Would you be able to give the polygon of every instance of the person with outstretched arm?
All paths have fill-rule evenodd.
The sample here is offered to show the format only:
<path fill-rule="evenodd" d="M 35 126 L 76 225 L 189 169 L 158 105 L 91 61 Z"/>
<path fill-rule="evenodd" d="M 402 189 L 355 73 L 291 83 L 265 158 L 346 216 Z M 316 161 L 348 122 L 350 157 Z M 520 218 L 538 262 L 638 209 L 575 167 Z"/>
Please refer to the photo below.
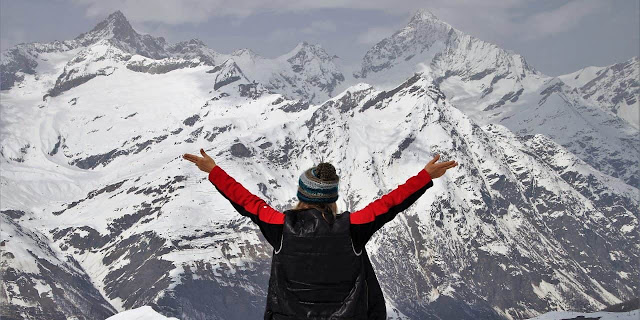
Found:
<path fill-rule="evenodd" d="M 222 169 L 200 148 L 201 157 L 193 154 L 184 154 L 183 158 L 196 164 L 198 168 L 208 174 L 208 179 L 222 196 L 227 199 L 240 214 L 250 218 L 258 227 L 273 250 L 264 320 L 297 319 L 386 319 L 386 308 L 383 294 L 364 246 L 371 236 L 399 213 L 409 207 L 433 184 L 433 180 L 442 176 L 448 170 L 458 165 L 456 161 L 437 162 L 440 156 L 436 155 L 423 169 L 393 190 L 359 210 L 352 212 L 346 211 L 338 213 L 337 204 L 339 178 L 332 164 L 324 162 L 304 171 L 299 177 L 297 195 L 299 202 L 294 208 L 281 212 L 273 208 L 262 199 L 250 192 Z"/>

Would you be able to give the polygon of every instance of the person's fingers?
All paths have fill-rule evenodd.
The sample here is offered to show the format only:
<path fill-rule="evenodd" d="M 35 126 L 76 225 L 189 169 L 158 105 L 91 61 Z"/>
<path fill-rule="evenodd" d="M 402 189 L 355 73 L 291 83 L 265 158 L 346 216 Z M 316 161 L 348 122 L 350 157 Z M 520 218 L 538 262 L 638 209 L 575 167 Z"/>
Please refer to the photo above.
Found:
<path fill-rule="evenodd" d="M 440 170 L 444 173 L 447 170 L 456 166 L 458 164 L 454 161 L 447 161 L 449 162 L 445 162 L 436 164 L 438 170 Z"/>
<path fill-rule="evenodd" d="M 441 168 L 444 168 L 454 163 L 454 161 L 450 161 L 446 162 L 436 163 L 435 165 Z"/>
<path fill-rule="evenodd" d="M 197 162 L 200 158 L 200 157 L 190 154 L 185 154 L 183 157 L 187 160 L 192 162 L 197 163 Z"/>
<path fill-rule="evenodd" d="M 209 157 L 205 152 L 203 148 L 201 148 L 200 151 L 202 155 L 206 158 Z"/>
<path fill-rule="evenodd" d="M 427 163 L 432 164 L 433 164 L 439 159 L 440 155 L 438 154 L 436 154 L 432 160 Z"/>

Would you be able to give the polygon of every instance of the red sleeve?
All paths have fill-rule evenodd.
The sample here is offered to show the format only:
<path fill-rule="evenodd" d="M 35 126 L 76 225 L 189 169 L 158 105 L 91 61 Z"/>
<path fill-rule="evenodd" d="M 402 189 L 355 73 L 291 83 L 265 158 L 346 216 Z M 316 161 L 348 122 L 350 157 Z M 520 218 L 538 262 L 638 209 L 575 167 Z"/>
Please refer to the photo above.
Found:
<path fill-rule="evenodd" d="M 416 175 L 407 180 L 405 183 L 399 186 L 394 190 L 371 203 L 361 210 L 351 213 L 350 220 L 352 224 L 362 224 L 371 222 L 375 220 L 380 216 L 389 213 L 392 208 L 401 204 L 412 195 L 428 184 L 432 180 L 427 171 L 423 169 Z"/>
<path fill-rule="evenodd" d="M 234 205 L 238 211 L 245 211 L 240 213 L 244 215 L 248 214 L 258 218 L 259 221 L 271 224 L 284 224 L 285 215 L 271 207 L 262 199 L 251 193 L 233 178 L 226 173 L 218 164 L 210 172 L 208 176 L 209 181 L 215 186 L 222 195 Z"/>
<path fill-rule="evenodd" d="M 419 173 L 407 180 L 404 184 L 400 185 L 394 190 L 374 201 L 362 209 L 351 213 L 350 216 L 352 239 L 362 247 L 367 242 L 374 232 L 381 228 L 384 224 L 390 221 L 400 212 L 404 210 L 414 203 L 426 190 L 433 185 L 432 178 L 424 168 Z"/>

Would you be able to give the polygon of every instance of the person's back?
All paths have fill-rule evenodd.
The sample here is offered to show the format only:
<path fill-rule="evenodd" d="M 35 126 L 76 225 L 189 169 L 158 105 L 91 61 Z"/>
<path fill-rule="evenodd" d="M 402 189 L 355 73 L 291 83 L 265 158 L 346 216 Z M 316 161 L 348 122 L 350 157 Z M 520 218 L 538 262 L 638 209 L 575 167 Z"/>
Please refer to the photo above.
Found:
<path fill-rule="evenodd" d="M 240 214 L 248 217 L 257 224 L 265 238 L 274 247 L 264 319 L 386 319 L 386 308 L 383 295 L 364 246 L 374 233 L 417 200 L 433 183 L 432 179 L 442 176 L 446 170 L 457 165 L 455 161 L 437 163 L 438 154 L 417 174 L 392 191 L 357 211 L 338 214 L 335 203 L 338 197 L 338 178 L 332 165 L 322 163 L 305 171 L 300 177 L 297 196 L 300 201 L 296 208 L 282 212 L 275 210 L 263 200 L 251 193 L 226 173 L 201 148 L 202 158 L 187 154 L 185 158 L 197 164 L 201 170 L 209 173 L 209 180 Z"/>
<path fill-rule="evenodd" d="M 367 291 L 366 274 L 363 265 L 363 256 L 355 251 L 351 242 L 349 212 L 341 213 L 328 222 L 324 219 L 332 213 L 324 213 L 314 207 L 309 209 L 288 210 L 284 212 L 285 218 L 280 246 L 274 250 L 265 314 L 265 319 L 290 319 L 291 316 L 296 315 L 311 319 L 368 319 Z"/>

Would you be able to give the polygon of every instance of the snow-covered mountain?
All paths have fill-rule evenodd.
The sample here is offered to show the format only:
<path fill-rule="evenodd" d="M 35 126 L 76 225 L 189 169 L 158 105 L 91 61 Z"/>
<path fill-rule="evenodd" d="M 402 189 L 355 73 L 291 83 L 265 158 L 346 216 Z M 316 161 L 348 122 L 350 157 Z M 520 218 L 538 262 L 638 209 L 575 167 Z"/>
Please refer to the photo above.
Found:
<path fill-rule="evenodd" d="M 49 43 L 23 43 L 2 52 L 2 61 L 0 65 L 1 89 L 6 91 L 24 79 L 25 75 L 39 77 L 52 69 L 51 60 L 57 60 L 62 56 L 67 65 L 51 90 L 52 95 L 58 94 L 63 90 L 79 85 L 97 76 L 107 75 L 112 71 L 110 67 L 99 68 L 99 61 L 111 62 L 113 58 L 121 62 L 127 62 L 134 56 L 141 56 L 123 66 L 139 72 L 164 73 L 180 68 L 194 67 L 200 65 L 218 66 L 228 60 L 234 61 L 250 80 L 262 83 L 267 90 L 280 93 L 292 99 L 300 99 L 306 102 L 322 102 L 336 94 L 335 89 L 345 79 L 339 68 L 339 58 L 328 54 L 321 46 L 305 42 L 301 42 L 290 52 L 273 59 L 264 58 L 247 49 L 238 50 L 230 54 L 224 54 L 216 52 L 197 39 L 170 44 L 166 43 L 165 38 L 138 34 L 120 11 L 116 11 L 88 32 L 81 34 L 72 40 L 56 41 Z M 96 70 L 87 70 L 85 65 L 90 63 Z M 140 65 L 140 60 L 150 60 L 147 65 Z"/>
<path fill-rule="evenodd" d="M 439 82 L 451 77 L 458 76 L 465 80 L 479 80 L 489 76 L 495 78 L 485 89 L 487 95 L 493 89 L 493 85 L 501 79 L 507 79 L 514 84 L 529 78 L 537 79 L 543 75 L 526 62 L 524 57 L 500 48 L 493 44 L 481 40 L 457 30 L 447 23 L 439 19 L 432 13 L 425 8 L 416 12 L 405 27 L 374 45 L 364 56 L 361 68 L 353 76 L 380 86 L 393 85 L 422 68 L 430 71 L 437 76 L 436 81 Z"/>
<path fill-rule="evenodd" d="M 2 52 L 0 74 L 1 78 L 0 89 L 5 90 L 12 88 L 18 82 L 22 81 L 26 75 L 38 76 L 44 72 L 50 71 L 50 60 L 55 59 L 61 55 L 65 56 L 64 62 L 69 60 L 68 55 L 74 55 L 79 51 L 100 42 L 128 53 L 141 55 L 156 59 L 166 58 L 170 56 L 167 50 L 167 44 L 164 38 L 138 34 L 131 26 L 121 11 L 116 11 L 94 27 L 91 31 L 81 34 L 72 40 L 56 41 L 48 43 L 23 43 Z M 77 58 L 82 60 L 82 54 Z"/>
<path fill-rule="evenodd" d="M 571 80 L 568 85 L 564 81 L 576 75 L 554 77 L 547 76 L 534 69 L 522 56 L 464 33 L 441 20 L 427 10 L 418 10 L 406 26 L 373 46 L 364 56 L 361 69 L 353 75 L 380 88 L 386 88 L 418 71 L 426 70 L 433 75 L 442 90 L 452 103 L 480 124 L 496 123 L 504 125 L 518 134 L 544 134 L 550 137 L 602 172 L 622 179 L 632 186 L 640 187 L 640 173 L 637 159 L 640 152 L 640 138 L 638 134 L 637 120 L 640 115 L 639 103 L 638 58 L 596 71 L 587 71 L 581 80 Z M 597 75 L 591 79 L 590 72 Z"/>
<path fill-rule="evenodd" d="M 617 115 L 634 126 L 637 130 L 640 126 L 640 103 L 639 99 L 640 91 L 640 63 L 638 57 L 634 57 L 627 61 L 604 67 L 588 67 L 569 74 L 558 77 L 566 84 L 577 89 L 582 94 L 584 99 L 588 99 L 605 110 Z"/>
<path fill-rule="evenodd" d="M 2 318 L 101 319 L 118 312 L 151 305 L 161 315 L 183 319 L 254 319 L 263 316 L 271 250 L 251 221 L 238 215 L 195 166 L 180 157 L 203 148 L 233 177 L 281 211 L 294 205 L 299 172 L 323 160 L 334 163 L 341 177 L 339 211 L 359 209 L 417 173 L 436 152 L 460 164 L 441 178 L 409 209 L 376 234 L 367 247 L 386 297 L 390 317 L 400 319 L 524 319 L 560 309 L 594 311 L 636 297 L 640 284 L 638 218 L 640 214 L 640 194 L 625 174 L 618 178 L 582 159 L 599 151 L 569 144 L 571 137 L 608 133 L 593 144 L 612 153 L 609 166 L 623 166 L 615 161 L 629 154 L 619 151 L 637 143 L 628 124 L 577 94 L 560 80 L 541 75 L 524 63 L 504 65 L 505 78 L 495 83 L 495 91 L 503 90 L 502 80 L 538 83 L 537 91 L 523 91 L 515 101 L 535 101 L 540 108 L 525 112 L 510 101 L 496 108 L 507 118 L 501 123 L 483 122 L 463 102 L 471 97 L 446 92 L 458 75 L 442 79 L 434 70 L 409 74 L 394 85 L 355 83 L 342 92 L 332 91 L 345 85 L 333 57 L 319 47 L 302 42 L 291 52 L 270 61 L 245 50 L 219 55 L 195 39 L 173 45 L 118 25 L 127 20 L 117 11 L 91 31 L 73 40 L 48 44 L 23 44 L 4 52 L 0 73 L 13 75 L 12 82 L 0 92 L 0 139 L 1 284 Z M 18 57 L 33 58 L 30 69 L 19 69 Z M 543 134 L 523 124 L 533 122 L 550 130 Z M 360 75 L 362 82 L 383 70 Z M 418 19 L 434 20 L 421 10 Z M 526 75 L 514 80 L 511 75 L 522 72 Z"/>
<path fill-rule="evenodd" d="M 264 84 L 270 91 L 279 93 L 289 98 L 306 100 L 306 102 L 318 103 L 326 100 L 335 94 L 335 88 L 345 79 L 337 65 L 339 58 L 328 54 L 321 46 L 310 44 L 306 42 L 300 42 L 292 51 L 274 59 L 268 59 L 261 57 L 247 49 L 235 51 L 230 58 L 234 60 L 247 75 L 251 79 Z"/>

